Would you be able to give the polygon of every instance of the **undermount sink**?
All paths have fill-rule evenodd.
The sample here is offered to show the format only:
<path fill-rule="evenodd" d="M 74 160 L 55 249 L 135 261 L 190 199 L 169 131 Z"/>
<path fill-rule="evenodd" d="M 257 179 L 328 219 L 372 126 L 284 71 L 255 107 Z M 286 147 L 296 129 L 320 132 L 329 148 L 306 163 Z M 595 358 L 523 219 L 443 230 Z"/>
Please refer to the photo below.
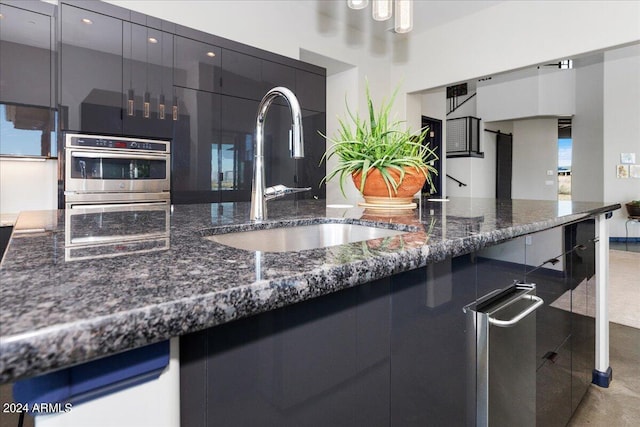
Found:
<path fill-rule="evenodd" d="M 399 235 L 408 232 L 384 228 L 346 223 L 320 223 L 322 224 L 303 225 L 235 232 L 205 236 L 206 239 L 228 246 L 249 251 L 278 252 L 296 251 L 321 248 L 362 241 Z"/>

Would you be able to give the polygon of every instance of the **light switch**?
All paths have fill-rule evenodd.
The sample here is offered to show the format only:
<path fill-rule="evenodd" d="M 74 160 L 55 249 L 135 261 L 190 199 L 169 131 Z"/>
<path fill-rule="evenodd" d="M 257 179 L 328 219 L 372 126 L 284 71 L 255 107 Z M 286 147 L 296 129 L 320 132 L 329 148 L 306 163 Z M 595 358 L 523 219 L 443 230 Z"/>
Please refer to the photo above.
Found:
<path fill-rule="evenodd" d="M 554 171 L 552 170 L 547 170 L 547 174 L 548 176 L 552 176 L 554 175 Z"/>
<path fill-rule="evenodd" d="M 549 186 L 553 186 L 554 185 L 554 181 L 552 180 L 546 180 L 545 183 L 545 185 Z"/>

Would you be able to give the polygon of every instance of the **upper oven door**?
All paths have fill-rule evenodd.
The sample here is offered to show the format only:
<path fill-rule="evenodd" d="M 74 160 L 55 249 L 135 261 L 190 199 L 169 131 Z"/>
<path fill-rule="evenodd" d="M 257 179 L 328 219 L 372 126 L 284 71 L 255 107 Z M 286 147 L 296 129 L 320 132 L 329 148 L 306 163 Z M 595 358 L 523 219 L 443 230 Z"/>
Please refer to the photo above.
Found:
<path fill-rule="evenodd" d="M 65 190 L 72 192 L 162 192 L 170 190 L 170 155 L 162 153 L 158 154 L 150 152 L 132 152 L 119 150 L 66 148 L 65 161 Z"/>

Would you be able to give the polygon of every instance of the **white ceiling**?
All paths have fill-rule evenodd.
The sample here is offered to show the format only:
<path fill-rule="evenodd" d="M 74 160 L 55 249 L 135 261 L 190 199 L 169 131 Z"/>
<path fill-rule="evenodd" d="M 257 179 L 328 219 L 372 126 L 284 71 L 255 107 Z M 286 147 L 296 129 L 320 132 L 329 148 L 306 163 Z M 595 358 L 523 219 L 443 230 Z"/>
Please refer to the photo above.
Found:
<path fill-rule="evenodd" d="M 439 25 L 453 21 L 464 16 L 469 15 L 503 2 L 504 1 L 489 1 L 479 0 L 475 1 L 463 0 L 414 0 L 414 20 L 412 33 L 416 34 L 422 32 L 427 31 Z M 385 37 L 393 27 L 393 19 L 381 22 L 373 20 L 371 13 L 371 0 L 365 9 L 359 10 L 348 9 L 347 0 L 317 0 L 312 3 L 318 12 L 331 18 L 344 23 L 350 27 L 365 32 L 370 32 L 379 37 Z"/>

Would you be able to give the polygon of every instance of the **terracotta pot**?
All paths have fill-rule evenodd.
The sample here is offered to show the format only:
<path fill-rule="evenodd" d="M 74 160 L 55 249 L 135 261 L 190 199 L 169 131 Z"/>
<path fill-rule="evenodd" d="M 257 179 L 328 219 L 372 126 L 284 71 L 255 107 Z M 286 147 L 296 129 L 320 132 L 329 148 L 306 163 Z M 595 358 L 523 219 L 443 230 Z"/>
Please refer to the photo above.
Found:
<path fill-rule="evenodd" d="M 402 204 L 411 203 L 412 198 L 423 186 L 426 180 L 425 176 L 420 169 L 413 167 L 404 167 L 405 175 L 395 194 L 392 187 L 391 196 L 379 169 L 371 169 L 367 174 L 364 188 L 362 192 L 364 198 L 367 203 L 398 204 Z M 363 172 L 359 171 L 351 175 L 357 190 L 360 190 L 361 174 Z M 394 169 L 387 169 L 396 182 L 399 180 L 400 172 Z"/>

